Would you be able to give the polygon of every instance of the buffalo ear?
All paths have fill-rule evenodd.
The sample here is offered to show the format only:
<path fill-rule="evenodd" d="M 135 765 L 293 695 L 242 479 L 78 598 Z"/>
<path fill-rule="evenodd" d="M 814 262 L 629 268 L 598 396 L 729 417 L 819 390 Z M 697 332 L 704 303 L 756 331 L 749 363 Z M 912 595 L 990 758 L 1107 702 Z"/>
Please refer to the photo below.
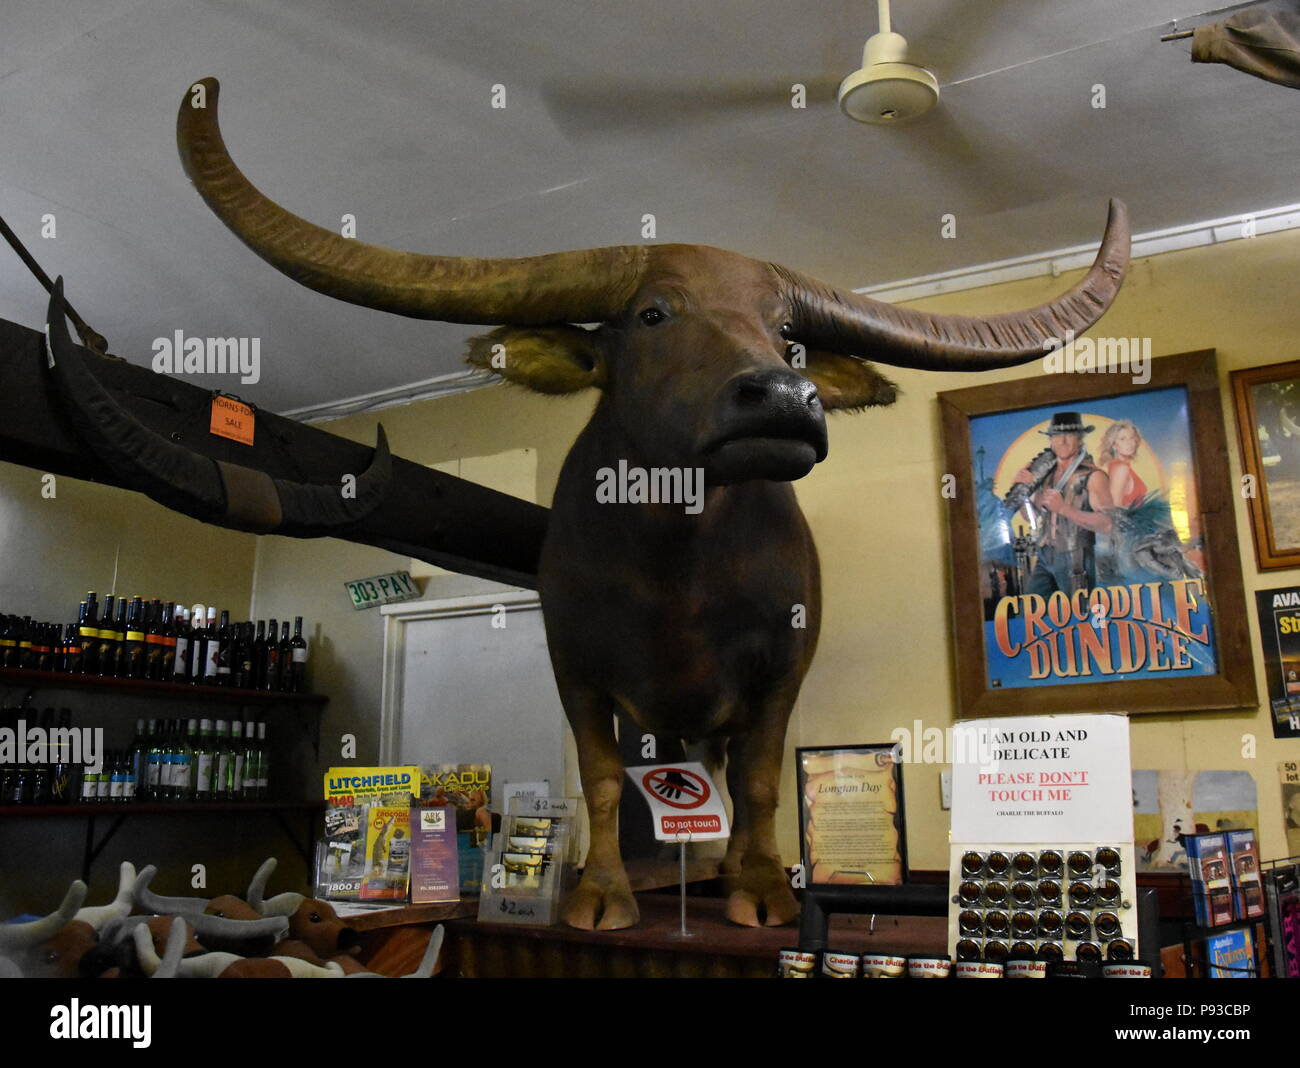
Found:
<path fill-rule="evenodd" d="M 595 332 L 571 325 L 531 328 L 503 327 L 470 339 L 467 361 L 474 366 L 492 372 L 513 383 L 543 394 L 564 394 L 604 385 L 606 378 L 605 358 Z"/>
<path fill-rule="evenodd" d="M 897 399 L 898 387 L 865 360 L 820 350 L 805 349 L 803 356 L 806 365 L 794 368 L 816 385 L 824 410 L 860 410 L 866 407 L 891 405 Z"/>

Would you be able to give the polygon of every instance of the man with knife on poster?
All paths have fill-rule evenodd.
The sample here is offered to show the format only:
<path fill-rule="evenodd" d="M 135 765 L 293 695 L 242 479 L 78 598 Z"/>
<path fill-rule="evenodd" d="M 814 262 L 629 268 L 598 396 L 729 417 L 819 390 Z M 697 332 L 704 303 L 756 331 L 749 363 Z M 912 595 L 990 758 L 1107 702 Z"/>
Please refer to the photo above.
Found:
<path fill-rule="evenodd" d="M 1090 589 L 1096 584 L 1095 545 L 1097 533 L 1110 533 L 1113 524 L 1109 513 L 1114 507 L 1107 474 L 1095 464 L 1083 445 L 1084 436 L 1095 428 L 1083 425 L 1079 411 L 1056 412 L 1045 432 L 1056 463 L 1044 475 L 1023 467 L 1015 476 L 1014 482 L 1041 485 L 1026 502 L 1049 512 L 1038 533 L 1037 558 L 1024 592 L 1046 597 L 1059 589 L 1068 596 L 1081 589 Z"/>

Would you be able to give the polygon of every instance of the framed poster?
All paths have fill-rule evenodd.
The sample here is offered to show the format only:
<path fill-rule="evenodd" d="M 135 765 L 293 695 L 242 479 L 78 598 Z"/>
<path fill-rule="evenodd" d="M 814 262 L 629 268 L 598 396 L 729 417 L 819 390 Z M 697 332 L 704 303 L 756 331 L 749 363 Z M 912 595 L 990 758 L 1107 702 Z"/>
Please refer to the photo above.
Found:
<path fill-rule="evenodd" d="M 1300 586 L 1255 591 L 1257 615 L 1264 655 L 1265 677 L 1274 736 L 1278 738 L 1300 738 Z"/>
<path fill-rule="evenodd" d="M 1300 360 L 1235 371 L 1231 378 L 1244 474 L 1249 476 L 1247 496 L 1257 563 L 1260 571 L 1300 567 Z"/>
<path fill-rule="evenodd" d="M 954 491 L 948 501 L 954 628 L 961 717 L 1096 710 L 1162 712 L 1253 707 L 1256 696 L 1215 359 L 1210 350 L 1152 360 L 1143 379 L 1115 373 L 1062 373 L 939 394 L 945 455 Z"/>
<path fill-rule="evenodd" d="M 902 884 L 907 870 L 902 772 L 894 743 L 874 745 L 796 749 L 802 863 L 809 884 L 848 885 Z"/>

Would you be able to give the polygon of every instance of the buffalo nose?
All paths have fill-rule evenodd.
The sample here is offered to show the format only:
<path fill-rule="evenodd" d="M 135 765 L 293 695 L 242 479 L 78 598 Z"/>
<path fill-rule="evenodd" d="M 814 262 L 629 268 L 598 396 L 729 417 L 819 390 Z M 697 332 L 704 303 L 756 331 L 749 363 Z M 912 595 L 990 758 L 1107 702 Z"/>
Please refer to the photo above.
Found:
<path fill-rule="evenodd" d="M 749 373 L 737 378 L 732 382 L 732 396 L 737 408 L 747 409 L 772 408 L 784 410 L 796 410 L 813 407 L 818 401 L 817 387 L 805 378 L 787 371 L 772 370 Z"/>

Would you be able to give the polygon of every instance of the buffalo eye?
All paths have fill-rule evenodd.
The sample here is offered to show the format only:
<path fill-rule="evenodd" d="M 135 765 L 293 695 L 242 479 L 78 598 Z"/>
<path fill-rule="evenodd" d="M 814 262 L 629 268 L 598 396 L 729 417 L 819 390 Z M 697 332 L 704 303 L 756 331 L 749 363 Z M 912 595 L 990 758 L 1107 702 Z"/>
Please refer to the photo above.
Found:
<path fill-rule="evenodd" d="M 310 922 L 317 923 L 321 922 L 321 918 L 318 912 L 313 912 L 308 916 Z"/>
<path fill-rule="evenodd" d="M 59 954 L 55 951 L 51 950 L 47 950 L 43 958 L 43 963 L 50 965 L 57 963 L 59 959 Z"/>
<path fill-rule="evenodd" d="M 644 310 L 638 315 L 642 323 L 647 326 L 654 326 L 659 324 L 665 320 L 666 316 L 660 309 L 652 307 Z"/>
<path fill-rule="evenodd" d="M 783 322 L 779 330 L 780 336 L 788 341 L 792 339 L 794 332 L 794 327 L 793 323 L 788 321 Z"/>

